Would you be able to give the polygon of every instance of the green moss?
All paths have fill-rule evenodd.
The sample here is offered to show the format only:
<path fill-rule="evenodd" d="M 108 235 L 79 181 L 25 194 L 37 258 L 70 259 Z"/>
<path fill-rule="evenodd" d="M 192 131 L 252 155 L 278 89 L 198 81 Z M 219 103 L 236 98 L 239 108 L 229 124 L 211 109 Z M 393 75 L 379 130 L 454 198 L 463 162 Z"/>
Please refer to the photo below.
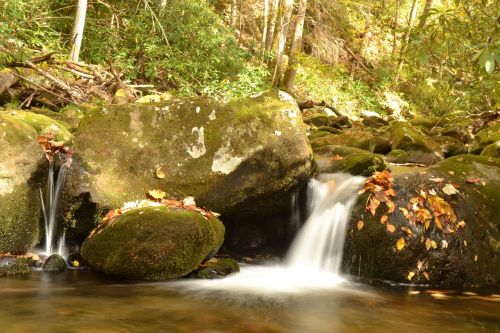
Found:
<path fill-rule="evenodd" d="M 375 148 L 376 143 L 374 137 L 371 133 L 365 131 L 355 130 L 351 130 L 349 131 L 345 131 L 338 135 L 327 135 L 319 138 L 311 139 L 311 146 L 315 149 L 322 146 L 328 145 L 343 146 L 347 146 L 361 149 L 365 150 L 369 152 L 373 152 Z"/>
<path fill-rule="evenodd" d="M 13 257 L 0 257 L 0 276 L 8 276 L 21 274 L 25 274 L 30 272 L 29 263 L 29 259 Z"/>
<path fill-rule="evenodd" d="M 39 135 L 50 133 L 54 134 L 56 141 L 64 141 L 68 142 L 72 140 L 72 135 L 65 126 L 61 123 L 44 115 L 31 112 L 17 111 L 16 114 L 12 115 L 13 118 L 23 122 L 31 126 L 36 130 Z"/>
<path fill-rule="evenodd" d="M 389 128 L 393 142 L 392 149 L 400 149 L 405 151 L 409 154 L 411 162 L 429 164 L 442 160 L 441 150 L 438 144 L 430 139 L 424 134 L 405 122 L 392 122 Z"/>
<path fill-rule="evenodd" d="M 467 147 L 460 141 L 452 137 L 444 136 L 436 136 L 431 139 L 440 145 L 444 156 L 446 158 L 458 155 L 467 154 Z"/>
<path fill-rule="evenodd" d="M 479 153 L 488 145 L 500 140 L 500 122 L 497 122 L 483 129 L 476 134 L 476 141 L 471 148 L 471 153 Z"/>
<path fill-rule="evenodd" d="M 81 252 L 83 257 L 97 270 L 105 273 L 133 279 L 156 280 L 165 280 L 184 276 L 197 268 L 205 257 L 221 246 L 224 238 L 224 227 L 218 219 L 214 218 L 207 220 L 200 213 L 170 208 L 161 206 L 134 210 L 127 212 L 107 225 L 97 229 L 98 231 L 84 242 Z"/>
<path fill-rule="evenodd" d="M 482 151 L 480 155 L 482 156 L 491 157 L 500 158 L 500 140 L 485 147 Z"/>
<path fill-rule="evenodd" d="M 331 161 L 329 166 L 320 171 L 330 173 L 337 172 L 342 172 L 349 173 L 353 175 L 371 176 L 374 172 L 387 170 L 388 166 L 384 159 L 382 155 L 366 153 L 362 154 L 354 154 L 348 155 L 342 159 L 338 160 Z"/>
<path fill-rule="evenodd" d="M 390 163 L 401 163 L 401 164 L 405 163 L 409 163 L 411 160 L 410 155 L 405 151 L 401 149 L 395 149 L 385 156 L 386 161 Z"/>
<path fill-rule="evenodd" d="M 230 258 L 219 258 L 211 260 L 202 267 L 188 276 L 191 277 L 201 279 L 211 279 L 223 277 L 240 271 L 239 265 L 234 259 Z"/>

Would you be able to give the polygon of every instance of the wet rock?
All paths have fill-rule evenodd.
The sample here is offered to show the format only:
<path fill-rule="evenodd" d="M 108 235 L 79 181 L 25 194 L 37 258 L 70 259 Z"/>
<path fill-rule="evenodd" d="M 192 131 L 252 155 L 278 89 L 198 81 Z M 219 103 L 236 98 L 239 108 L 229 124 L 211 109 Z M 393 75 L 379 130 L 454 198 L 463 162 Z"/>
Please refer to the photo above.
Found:
<path fill-rule="evenodd" d="M 40 208 L 39 188 L 44 182 L 46 171 L 46 159 L 42 148 L 36 141 L 37 133 L 35 129 L 12 116 L 7 114 L 0 113 L 0 253 L 11 253 L 15 254 L 24 253 L 37 243 L 39 236 Z"/>
<path fill-rule="evenodd" d="M 268 214 L 287 212 L 289 208 L 289 196 L 292 189 L 306 182 L 314 171 L 312 152 L 308 143 L 305 126 L 296 103 L 282 92 L 269 91 L 253 98 L 248 98 L 226 104 L 212 102 L 202 98 L 180 99 L 149 104 L 128 104 L 96 108 L 87 111 L 75 134 L 74 145 L 76 153 L 73 166 L 67 177 L 64 205 L 66 221 L 72 225 L 76 219 L 75 214 L 80 210 L 80 216 L 89 220 L 77 222 L 92 225 L 100 212 L 121 206 L 124 202 L 141 199 L 150 189 L 159 189 L 174 197 L 183 198 L 189 195 L 195 197 L 198 204 L 222 214 L 225 220 L 239 219 L 244 215 L 262 220 Z M 87 202 L 89 211 L 85 214 L 79 209 Z"/>
<path fill-rule="evenodd" d="M 46 259 L 42 267 L 43 271 L 59 272 L 64 271 L 66 268 L 66 263 L 65 259 L 61 256 L 57 254 L 53 254 Z"/>
<path fill-rule="evenodd" d="M 445 158 L 446 158 L 458 155 L 467 154 L 468 151 L 466 146 L 458 140 L 452 137 L 440 136 L 432 137 L 432 140 L 439 144 L 441 146 L 442 152 Z"/>
<path fill-rule="evenodd" d="M 21 274 L 30 273 L 29 263 L 29 259 L 24 258 L 20 258 L 12 256 L 4 256 L 0 258 L 0 276 L 7 276 Z"/>
<path fill-rule="evenodd" d="M 264 229 L 258 225 L 254 223 L 250 223 L 247 221 L 236 223 L 228 225 L 228 241 L 226 245 L 234 252 L 241 253 L 255 250 L 260 249 L 268 245 L 269 241 L 269 237 Z"/>
<path fill-rule="evenodd" d="M 477 133 L 476 132 L 475 141 L 471 147 L 471 153 L 478 154 L 487 146 L 495 142 L 500 140 L 500 121 L 496 121 L 498 122 L 491 123 L 488 127 L 484 128 Z"/>
<path fill-rule="evenodd" d="M 429 164 L 435 163 L 443 159 L 443 156 L 439 145 L 417 129 L 406 122 L 393 122 L 390 126 L 390 131 L 393 143 L 392 149 L 400 149 L 406 151 L 410 157 L 410 162 L 416 163 Z"/>
<path fill-rule="evenodd" d="M 230 258 L 215 258 L 202 265 L 202 267 L 188 275 L 192 278 L 203 279 L 211 279 L 222 278 L 230 274 L 237 273 L 240 271 L 239 265 L 234 259 Z"/>
<path fill-rule="evenodd" d="M 198 212 L 159 206 L 131 210 L 113 219 L 108 223 L 96 229 L 94 233 L 86 239 L 82 246 L 81 251 L 82 256 L 95 270 L 108 274 L 131 279 L 148 280 L 166 280 L 184 276 L 196 269 L 208 255 L 221 246 L 224 239 L 224 225 L 215 217 L 207 219 Z"/>
<path fill-rule="evenodd" d="M 366 210 L 368 193 L 361 195 L 356 204 L 348 227 L 344 257 L 344 268 L 348 273 L 363 277 L 405 283 L 428 284 L 444 288 L 500 287 L 500 219 L 500 163 L 497 159 L 471 155 L 459 155 L 445 160 L 429 168 L 426 173 L 411 173 L 395 176 L 394 182 L 396 210 L 390 215 L 385 204 L 381 203 L 374 216 Z M 429 210 L 430 218 L 428 227 L 417 221 L 411 223 L 404 210 L 425 216 L 423 208 Z M 438 225 L 433 213 L 440 210 L 447 212 L 442 223 Z M 387 221 L 394 229 L 381 222 L 383 216 L 387 216 Z M 357 226 L 360 220 L 365 221 L 361 230 Z M 455 187 L 458 192 L 450 191 L 450 186 Z M 419 193 L 427 199 L 417 199 Z"/>
<path fill-rule="evenodd" d="M 485 147 L 482 151 L 480 155 L 483 156 L 487 157 L 491 157 L 500 158 L 500 140 Z"/>
<path fill-rule="evenodd" d="M 341 158 L 330 158 L 328 165 L 324 164 L 320 169 L 320 173 L 329 173 L 342 172 L 356 175 L 369 176 L 378 171 L 385 171 L 388 167 L 382 155 L 365 152 L 361 154 L 351 154 Z"/>

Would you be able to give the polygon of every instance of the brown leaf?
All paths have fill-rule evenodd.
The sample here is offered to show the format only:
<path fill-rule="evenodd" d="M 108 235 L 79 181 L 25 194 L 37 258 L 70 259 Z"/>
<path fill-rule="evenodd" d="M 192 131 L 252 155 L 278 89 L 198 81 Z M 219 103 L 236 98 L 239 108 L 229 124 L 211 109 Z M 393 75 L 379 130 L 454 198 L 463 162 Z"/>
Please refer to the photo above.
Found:
<path fill-rule="evenodd" d="M 334 155 L 331 159 L 333 161 L 343 160 L 344 158 L 338 154 Z"/>
<path fill-rule="evenodd" d="M 467 177 L 466 180 L 467 183 L 477 183 L 481 181 L 481 179 L 477 177 Z"/>
<path fill-rule="evenodd" d="M 387 223 L 386 227 L 388 232 L 392 233 L 395 232 L 395 226 L 389 223 Z"/>
<path fill-rule="evenodd" d="M 375 215 L 376 210 L 379 206 L 380 205 L 380 201 L 374 197 L 371 197 L 369 201 L 369 203 L 367 209 L 368 210 L 373 214 L 371 215 Z"/>
<path fill-rule="evenodd" d="M 363 220 L 359 220 L 357 223 L 357 228 L 358 232 L 359 230 L 363 229 L 364 225 L 364 221 Z"/>
<path fill-rule="evenodd" d="M 430 280 L 429 274 L 427 272 L 423 272 L 424 277 L 428 280 Z"/>
<path fill-rule="evenodd" d="M 400 251 L 405 247 L 405 241 L 404 237 L 401 237 L 396 243 L 396 248 L 399 252 Z"/>

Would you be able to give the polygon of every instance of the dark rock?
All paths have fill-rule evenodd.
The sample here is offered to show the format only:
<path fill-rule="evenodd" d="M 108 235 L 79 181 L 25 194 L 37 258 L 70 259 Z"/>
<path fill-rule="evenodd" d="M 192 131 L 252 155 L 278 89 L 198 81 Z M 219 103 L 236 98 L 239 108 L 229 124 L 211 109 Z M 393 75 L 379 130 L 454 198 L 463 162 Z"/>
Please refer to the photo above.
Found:
<path fill-rule="evenodd" d="M 53 254 L 47 258 L 42 267 L 43 271 L 59 272 L 64 271 L 66 268 L 66 262 L 64 258 L 57 254 Z"/>
<path fill-rule="evenodd" d="M 82 257 L 96 270 L 109 274 L 131 279 L 150 280 L 166 280 L 184 276 L 196 269 L 208 255 L 221 246 L 224 238 L 224 226 L 217 218 L 213 217 L 208 220 L 198 212 L 159 206 L 130 210 L 106 224 L 96 229 L 84 242 L 81 249 Z"/>
<path fill-rule="evenodd" d="M 258 225 L 254 223 L 244 222 L 240 222 L 238 223 L 234 223 L 228 226 L 228 240 L 227 245 L 231 251 L 238 253 L 242 253 L 250 251 L 257 250 L 269 245 L 269 239 L 267 234 L 263 228 Z"/>
<path fill-rule="evenodd" d="M 467 154 L 468 151 L 466 146 L 458 140 L 452 137 L 440 136 L 432 137 L 432 140 L 439 144 L 441 146 L 442 152 L 445 158 L 446 158 L 458 155 Z"/>
<path fill-rule="evenodd" d="M 373 128 L 379 128 L 385 126 L 389 124 L 387 121 L 382 118 L 374 116 L 371 116 L 363 118 L 362 122 L 365 126 Z"/>
<path fill-rule="evenodd" d="M 395 176 L 394 182 L 396 194 L 395 201 L 397 209 L 389 215 L 383 202 L 376 211 L 375 216 L 366 211 L 367 193 L 360 196 L 354 209 L 348 228 L 344 257 L 344 269 L 351 274 L 373 279 L 388 280 L 399 283 L 408 283 L 425 284 L 446 288 L 500 287 L 500 219 L 500 160 L 472 155 L 459 155 L 445 160 L 429 168 L 426 173 L 410 173 Z M 445 233 L 439 228 L 433 216 L 427 230 L 421 222 L 411 224 L 399 208 L 412 210 L 410 200 L 425 191 L 427 198 L 441 197 L 452 208 L 447 221 L 452 220 L 453 213 L 457 218 L 453 222 L 443 222 L 444 228 L 452 227 L 455 232 Z M 461 193 L 447 195 L 442 189 L 449 184 L 454 184 Z M 396 231 L 392 233 L 380 221 L 383 214 L 388 216 L 387 222 L 396 227 Z M 396 241 L 404 237 L 405 245 L 399 252 L 396 248 Z M 359 231 L 356 224 L 360 220 L 364 220 L 364 227 Z M 428 199 L 424 200 L 426 209 L 433 211 Z M 407 227 L 414 235 L 409 235 L 400 228 Z M 426 239 L 436 243 L 427 249 Z M 458 226 L 460 221 L 464 221 L 462 227 Z M 478 178 L 478 182 L 467 181 Z M 444 178 L 443 182 L 435 181 Z"/>
<path fill-rule="evenodd" d="M 468 129 L 469 128 L 465 125 L 461 124 L 451 124 L 453 125 L 446 126 L 442 132 L 441 135 L 443 136 L 452 137 L 458 140 L 463 143 L 468 143 L 472 141 L 472 135 Z"/>

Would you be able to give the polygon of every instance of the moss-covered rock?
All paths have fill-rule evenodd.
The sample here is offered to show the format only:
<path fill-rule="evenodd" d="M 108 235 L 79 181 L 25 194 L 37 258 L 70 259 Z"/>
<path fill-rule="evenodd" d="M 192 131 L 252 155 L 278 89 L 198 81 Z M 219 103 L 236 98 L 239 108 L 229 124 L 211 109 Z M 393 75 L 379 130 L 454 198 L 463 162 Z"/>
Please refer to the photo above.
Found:
<path fill-rule="evenodd" d="M 40 208 L 39 191 L 42 177 L 36 173 L 45 166 L 46 161 L 43 150 L 36 141 L 37 132 L 30 126 L 12 116 L 0 113 L 0 253 L 23 253 L 35 245 L 39 237 Z"/>
<path fill-rule="evenodd" d="M 99 209 L 119 207 L 123 202 L 140 199 L 151 189 L 160 189 L 175 197 L 194 196 L 198 204 L 220 213 L 227 219 L 245 214 L 262 216 L 269 213 L 286 211 L 289 207 L 289 193 L 293 188 L 306 182 L 314 171 L 312 152 L 307 140 L 305 129 L 297 104 L 286 94 L 272 90 L 264 93 L 257 97 L 244 99 L 225 104 L 216 103 L 203 99 L 180 99 L 150 104 L 119 105 L 88 110 L 75 135 L 74 144 L 76 153 L 72 170 L 68 175 L 66 185 L 65 216 L 70 222 L 74 220 L 73 212 L 80 208 L 74 203 L 85 197 Z M 158 170 L 164 173 L 164 177 L 157 177 Z M 96 214 L 86 214 L 90 218 L 94 218 Z"/>
<path fill-rule="evenodd" d="M 325 136 L 330 135 L 333 133 L 329 131 L 316 131 L 314 132 L 313 132 L 308 136 L 309 140 L 313 140 L 317 138 L 320 138 Z"/>
<path fill-rule="evenodd" d="M 29 259 L 16 257 L 12 256 L 5 256 L 0 258 L 0 277 L 4 276 L 8 276 L 28 273 L 30 272 L 29 263 Z"/>
<path fill-rule="evenodd" d="M 57 254 L 53 254 L 46 259 L 42 267 L 43 270 L 46 271 L 57 272 L 64 271 L 66 268 L 66 262 L 64 258 Z"/>
<path fill-rule="evenodd" d="M 482 151 L 480 155 L 483 156 L 487 157 L 491 157 L 500 158 L 500 140 L 485 147 Z"/>
<path fill-rule="evenodd" d="M 475 137 L 475 141 L 471 147 L 471 153 L 478 154 L 487 146 L 495 142 L 500 140 L 500 121 L 491 124 L 487 127 L 478 132 Z"/>
<path fill-rule="evenodd" d="M 331 126 L 331 122 L 326 114 L 312 114 L 304 118 L 304 123 L 318 127 L 327 126 Z"/>
<path fill-rule="evenodd" d="M 444 156 L 446 158 L 458 155 L 467 154 L 468 151 L 466 146 L 460 141 L 452 137 L 442 136 L 432 137 L 432 140 L 439 144 L 442 150 L 442 153 Z"/>
<path fill-rule="evenodd" d="M 72 135 L 65 126 L 64 124 L 45 115 L 40 114 L 32 112 L 22 111 L 16 111 L 16 113 L 12 115 L 13 118 L 18 120 L 32 127 L 37 131 L 38 135 L 52 133 L 56 141 L 61 141 L 70 142 L 72 139 Z"/>
<path fill-rule="evenodd" d="M 328 132 L 332 134 L 339 134 L 343 132 L 338 128 L 329 126 L 322 126 L 317 129 L 319 131 Z"/>
<path fill-rule="evenodd" d="M 234 273 L 238 273 L 240 270 L 238 263 L 234 259 L 230 258 L 215 258 L 202 265 L 202 267 L 191 273 L 189 277 L 201 279 L 212 279 L 221 278 Z"/>
<path fill-rule="evenodd" d="M 370 116 L 362 119 L 362 124 L 368 127 L 375 128 L 379 128 L 385 126 L 389 124 L 387 121 L 382 118 L 374 116 Z"/>
<path fill-rule="evenodd" d="M 390 163 L 402 164 L 406 163 L 410 163 L 411 161 L 410 155 L 405 151 L 400 149 L 395 149 L 390 152 L 385 156 L 385 160 Z"/>
<path fill-rule="evenodd" d="M 442 130 L 441 135 L 449 137 L 452 137 L 458 140 L 463 143 L 468 143 L 472 141 L 473 137 L 471 133 L 468 128 L 468 122 L 462 123 L 457 123 L 453 122 L 448 125 Z"/>
<path fill-rule="evenodd" d="M 213 253 L 221 246 L 224 239 L 224 225 L 215 217 L 207 219 L 197 212 L 160 206 L 131 210 L 114 219 L 107 224 L 98 228 L 93 235 L 89 236 L 82 245 L 81 253 L 84 259 L 96 270 L 108 274 L 131 279 L 150 280 L 165 280 L 177 278 L 186 275 L 196 269 L 209 254 Z"/>
<path fill-rule="evenodd" d="M 431 167 L 424 173 L 408 173 L 395 176 L 394 182 L 396 194 L 394 201 L 396 205 L 394 213 L 390 214 L 383 202 L 377 209 L 375 216 L 366 210 L 368 192 L 360 196 L 354 209 L 349 223 L 344 256 L 344 269 L 348 272 L 362 277 L 393 281 L 399 283 L 429 284 L 441 287 L 467 288 L 476 287 L 500 287 L 500 219 L 500 160 L 472 155 L 459 155 L 445 160 Z M 424 223 L 416 222 L 411 223 L 405 215 L 404 209 L 411 211 L 418 193 L 424 193 L 427 199 L 423 199 L 424 207 L 432 213 L 429 228 L 425 228 Z M 445 232 L 435 222 L 431 201 L 438 197 L 443 199 L 440 206 L 445 207 L 450 220 L 456 215 L 453 232 Z M 449 195 L 442 189 L 452 184 L 458 188 L 459 193 Z M 387 222 L 396 228 L 392 233 L 380 222 L 383 215 L 388 217 Z M 397 250 L 396 243 L 400 238 L 404 239 L 403 247 Z M 358 231 L 358 220 L 364 220 L 364 227 Z M 417 210 L 423 207 L 418 203 Z"/>
<path fill-rule="evenodd" d="M 425 128 L 426 130 L 430 130 L 436 126 L 442 121 L 439 117 L 431 116 L 426 116 L 424 117 L 418 116 L 415 117 L 409 120 L 409 122 L 412 126 Z"/>
<path fill-rule="evenodd" d="M 377 154 L 373 154 L 361 149 L 350 147 L 329 145 L 320 147 L 314 150 L 315 156 L 320 173 L 329 173 L 342 172 L 357 175 L 369 176 L 378 171 L 385 171 L 388 167 L 382 155 Z"/>
<path fill-rule="evenodd" d="M 347 130 L 342 133 L 338 135 L 329 135 L 323 136 L 319 138 L 315 138 L 311 140 L 311 146 L 315 148 L 327 145 L 344 146 L 352 147 L 361 149 L 365 150 L 369 152 L 373 152 L 375 148 L 376 144 L 373 134 L 367 131 L 356 129 L 350 129 L 352 130 Z"/>
<path fill-rule="evenodd" d="M 406 122 L 392 122 L 389 129 L 393 141 L 392 150 L 399 149 L 406 151 L 410 157 L 410 162 L 427 164 L 431 164 L 439 161 L 443 159 L 440 146 L 417 129 Z"/>

